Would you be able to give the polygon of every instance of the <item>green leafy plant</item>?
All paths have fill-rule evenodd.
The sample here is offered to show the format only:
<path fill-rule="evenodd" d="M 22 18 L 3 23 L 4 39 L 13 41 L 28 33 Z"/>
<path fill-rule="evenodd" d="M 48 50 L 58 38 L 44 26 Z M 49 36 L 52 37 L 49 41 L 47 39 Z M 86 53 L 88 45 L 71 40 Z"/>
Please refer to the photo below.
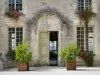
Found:
<path fill-rule="evenodd" d="M 12 50 L 8 51 L 8 53 L 6 55 L 7 58 L 11 60 L 15 60 L 15 51 L 13 50 Z"/>
<path fill-rule="evenodd" d="M 23 39 L 22 44 L 18 44 L 18 46 L 16 46 L 15 51 L 16 54 L 15 59 L 19 62 L 27 62 L 31 61 L 32 57 L 32 52 L 29 51 L 28 45 L 26 41 L 24 40 Z"/>
<path fill-rule="evenodd" d="M 70 62 L 77 59 L 75 58 L 77 57 L 79 53 L 79 49 L 77 48 L 77 44 L 75 43 L 71 43 L 73 44 L 69 44 L 64 48 L 62 49 L 60 53 L 60 57 L 64 59 L 66 62 Z"/>
<path fill-rule="evenodd" d="M 84 61 L 87 66 L 93 66 L 93 59 L 95 55 L 93 52 L 94 51 L 90 51 L 86 50 L 87 51 L 81 50 L 79 54 L 79 55 Z"/>
<path fill-rule="evenodd" d="M 92 13 L 92 10 L 89 10 L 85 9 L 87 10 L 82 10 L 77 12 L 78 15 L 81 20 L 85 21 L 86 19 L 91 20 L 92 17 L 96 15 L 93 11 Z"/>

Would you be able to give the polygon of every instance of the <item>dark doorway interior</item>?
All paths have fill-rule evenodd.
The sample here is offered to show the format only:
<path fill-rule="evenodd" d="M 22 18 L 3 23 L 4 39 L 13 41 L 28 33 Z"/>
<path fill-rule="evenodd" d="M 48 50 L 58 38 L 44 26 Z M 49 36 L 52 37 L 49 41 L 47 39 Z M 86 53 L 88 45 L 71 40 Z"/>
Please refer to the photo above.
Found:
<path fill-rule="evenodd" d="M 50 57 L 50 66 L 57 66 L 58 64 L 58 32 L 56 31 L 51 31 L 50 34 L 50 41 L 49 45 Z"/>

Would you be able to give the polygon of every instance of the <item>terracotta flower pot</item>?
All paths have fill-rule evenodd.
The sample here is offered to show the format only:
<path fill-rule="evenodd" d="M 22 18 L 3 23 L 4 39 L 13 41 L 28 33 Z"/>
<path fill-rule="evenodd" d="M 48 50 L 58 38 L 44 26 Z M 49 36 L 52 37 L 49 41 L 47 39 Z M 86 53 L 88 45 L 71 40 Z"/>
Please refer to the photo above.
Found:
<path fill-rule="evenodd" d="M 29 69 L 29 63 L 19 62 L 18 65 L 18 71 L 28 71 Z"/>
<path fill-rule="evenodd" d="M 67 62 L 66 67 L 67 70 L 76 70 L 76 60 L 74 60 L 70 62 Z"/>

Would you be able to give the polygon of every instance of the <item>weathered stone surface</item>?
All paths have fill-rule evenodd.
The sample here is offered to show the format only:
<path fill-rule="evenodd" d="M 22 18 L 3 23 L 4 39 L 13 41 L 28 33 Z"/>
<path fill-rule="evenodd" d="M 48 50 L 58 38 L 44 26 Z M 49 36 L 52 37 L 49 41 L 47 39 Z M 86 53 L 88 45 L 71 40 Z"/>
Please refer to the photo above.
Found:
<path fill-rule="evenodd" d="M 36 64 L 39 63 L 40 54 L 39 47 L 39 34 L 40 30 L 47 31 L 58 31 L 59 33 L 59 49 L 58 53 L 60 53 L 61 49 L 66 46 L 66 42 L 68 44 L 69 42 L 76 41 L 77 39 L 77 35 L 76 27 L 79 26 L 79 21 L 76 14 L 75 14 L 77 10 L 77 0 L 29 0 L 23 0 L 23 9 L 22 11 L 25 15 L 17 22 L 14 21 L 4 16 L 4 14 L 8 7 L 8 1 L 10 0 L 1 0 L 0 3 L 0 52 L 3 52 L 4 56 L 7 53 L 8 49 L 8 28 L 11 27 L 23 27 L 24 29 L 24 36 L 23 38 L 27 40 L 31 51 L 32 51 L 33 55 L 33 60 L 32 64 Z M 94 30 L 94 53 L 96 53 L 96 56 L 99 57 L 100 55 L 100 32 L 100 4 L 99 0 L 93 0 L 92 6 L 93 10 L 96 14 L 96 17 L 88 24 L 92 26 L 93 26 Z M 60 65 L 64 65 L 64 63 L 60 61 L 62 60 L 60 58 L 58 55 L 58 64 Z M 100 60 L 99 58 L 96 58 L 95 61 L 97 61 L 96 65 L 98 64 L 100 67 L 100 64 L 98 63 Z M 48 16 L 50 17 L 45 17 Z"/>
<path fill-rule="evenodd" d="M 4 70 L 3 69 L 3 63 L 0 59 L 0 71 Z"/>

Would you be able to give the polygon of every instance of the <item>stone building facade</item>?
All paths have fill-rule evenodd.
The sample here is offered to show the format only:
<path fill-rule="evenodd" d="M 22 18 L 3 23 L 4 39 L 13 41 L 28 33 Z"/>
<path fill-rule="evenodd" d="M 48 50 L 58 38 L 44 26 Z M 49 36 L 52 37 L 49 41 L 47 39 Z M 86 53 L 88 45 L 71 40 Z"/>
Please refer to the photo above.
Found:
<path fill-rule="evenodd" d="M 0 3 L 0 51 L 3 55 L 4 60 L 5 58 L 5 56 L 9 50 L 10 49 L 9 44 L 13 41 L 17 43 L 16 40 L 13 40 L 9 42 L 9 35 L 10 29 L 13 34 L 13 28 L 14 30 L 15 28 L 14 32 L 16 32 L 16 34 L 13 36 L 17 36 L 17 30 L 19 27 L 20 32 L 22 32 L 23 33 L 19 34 L 21 36 L 22 34 L 22 37 L 18 39 L 24 38 L 28 42 L 30 50 L 33 54 L 32 65 L 52 65 L 53 61 L 56 65 L 61 66 L 64 64 L 62 59 L 59 56 L 59 54 L 62 48 L 66 46 L 66 44 L 67 44 L 73 41 L 77 41 L 77 27 L 80 27 L 80 23 L 79 18 L 78 18 L 76 13 L 78 10 L 78 1 L 80 0 L 22 0 L 22 8 L 21 12 L 25 15 L 21 17 L 20 18 L 17 22 L 5 16 L 4 13 L 8 10 L 9 6 L 9 0 L 1 0 Z M 95 18 L 94 18 L 90 21 L 89 26 L 93 28 L 92 37 L 93 51 L 96 55 L 94 61 L 94 65 L 96 66 L 100 66 L 100 52 L 99 48 L 100 40 L 99 42 L 100 36 L 99 32 L 100 30 L 100 15 L 99 10 L 100 6 L 99 5 L 100 1 L 98 0 L 92 0 L 92 5 L 91 7 L 92 9 L 96 14 Z M 54 47 L 55 51 L 53 51 L 53 52 L 55 55 L 55 57 L 52 57 L 52 52 L 50 49 L 52 50 L 52 47 Z M 52 62 L 53 58 L 57 59 L 54 62 L 53 60 Z M 52 46 L 52 44 L 53 44 L 55 45 Z M 22 30 L 20 29 L 21 27 L 22 29 Z M 17 40 L 17 37 L 16 38 Z"/>

